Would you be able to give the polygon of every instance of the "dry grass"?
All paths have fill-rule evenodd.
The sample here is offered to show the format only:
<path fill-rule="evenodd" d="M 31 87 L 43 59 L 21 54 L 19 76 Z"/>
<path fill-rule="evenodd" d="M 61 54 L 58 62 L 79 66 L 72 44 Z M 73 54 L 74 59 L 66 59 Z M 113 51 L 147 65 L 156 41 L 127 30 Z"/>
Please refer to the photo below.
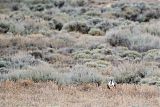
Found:
<path fill-rule="evenodd" d="M 54 82 L 40 83 L 33 83 L 30 81 L 24 80 L 26 81 L 21 81 L 16 83 L 10 82 L 1 83 L 0 86 L 0 106 L 7 107 L 27 107 L 25 106 L 32 107 L 84 107 L 159 107 L 160 105 L 160 99 L 159 101 L 160 95 L 159 88 L 155 86 L 139 85 L 118 85 L 116 89 L 112 89 L 110 90 L 105 86 L 97 87 L 93 85 L 89 84 L 87 85 L 71 86 L 67 86 L 63 87 L 63 90 L 58 90 L 58 86 L 53 83 Z M 28 84 L 29 85 L 24 85 L 24 84 Z"/>

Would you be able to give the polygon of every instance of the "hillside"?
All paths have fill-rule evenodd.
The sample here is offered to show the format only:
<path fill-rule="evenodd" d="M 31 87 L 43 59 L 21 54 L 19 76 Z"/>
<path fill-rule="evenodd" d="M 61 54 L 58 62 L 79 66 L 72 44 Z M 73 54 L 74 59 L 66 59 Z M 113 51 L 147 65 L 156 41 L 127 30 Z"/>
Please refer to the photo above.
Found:
<path fill-rule="evenodd" d="M 92 107 L 118 107 L 145 107 L 160 107 L 160 87 L 160 0 L 0 0 L 0 100 L 0 107 L 27 107 L 60 107 L 69 106 Z M 117 83 L 117 87 L 114 89 L 107 89 L 107 83 L 112 79 Z"/>

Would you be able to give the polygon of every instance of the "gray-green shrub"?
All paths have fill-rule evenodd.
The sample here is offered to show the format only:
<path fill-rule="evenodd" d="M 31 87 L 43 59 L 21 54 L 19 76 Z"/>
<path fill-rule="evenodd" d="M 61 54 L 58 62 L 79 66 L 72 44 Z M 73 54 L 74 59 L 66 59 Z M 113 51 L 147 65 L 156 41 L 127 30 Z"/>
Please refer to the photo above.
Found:
<path fill-rule="evenodd" d="M 88 83 L 97 83 L 102 82 L 102 78 L 103 79 L 101 75 L 95 70 L 97 69 L 90 68 L 86 66 L 82 65 L 84 66 L 80 65 L 75 66 L 74 68 L 72 68 L 70 73 L 72 81 L 74 81 L 72 82 L 77 84 Z"/>
<path fill-rule="evenodd" d="M 134 27 L 115 29 L 111 30 L 111 31 L 106 33 L 107 42 L 108 42 L 113 46 L 124 46 L 129 48 L 130 49 L 142 52 L 147 51 L 151 49 L 160 49 L 160 38 L 156 36 L 152 35 L 148 33 L 141 32 L 139 29 L 134 29 L 138 26 L 134 26 Z"/>
<path fill-rule="evenodd" d="M 49 25 L 50 29 L 54 29 L 61 30 L 63 26 L 63 24 L 59 21 L 55 19 L 52 19 L 49 23 Z"/>
<path fill-rule="evenodd" d="M 65 2 L 65 0 L 55 0 L 54 2 L 54 6 L 60 8 L 64 6 Z"/>
<path fill-rule="evenodd" d="M 138 83 L 140 82 L 143 77 L 144 79 L 147 74 L 145 66 L 144 67 L 143 63 L 139 63 L 135 64 L 134 63 L 126 62 L 127 63 L 123 63 L 119 65 L 118 66 L 113 68 L 113 70 L 112 74 L 114 78 L 117 83 Z"/>
<path fill-rule="evenodd" d="M 10 27 L 8 23 L 2 22 L 0 22 L 0 33 L 7 33 L 8 32 Z"/>
<path fill-rule="evenodd" d="M 90 28 L 89 27 L 85 22 L 77 21 L 72 21 L 74 22 L 70 22 L 64 25 L 63 29 L 67 30 L 68 32 L 72 31 L 76 31 L 82 33 L 87 34 Z"/>
<path fill-rule="evenodd" d="M 88 0 L 67 0 L 68 3 L 72 6 L 83 6 L 87 4 L 88 2 Z"/>
<path fill-rule="evenodd" d="M 52 81 L 56 82 L 56 83 L 61 85 L 66 84 L 75 84 L 92 83 L 96 83 L 100 84 L 102 81 L 102 76 L 96 72 L 96 70 L 92 68 L 92 69 L 85 66 L 79 65 L 76 66 L 71 69 L 70 72 L 62 73 L 56 69 L 51 67 L 48 65 L 41 65 L 39 66 L 32 67 L 25 69 L 26 70 L 20 69 L 21 70 L 15 69 L 14 71 L 7 73 L 9 74 L 4 74 L 0 75 L 0 81 L 11 80 L 11 81 L 15 81 L 19 80 L 28 79 L 32 80 L 36 82 L 41 81 Z"/>
<path fill-rule="evenodd" d="M 112 14 L 117 17 L 122 17 L 126 19 L 133 20 L 131 21 L 147 22 L 151 20 L 152 19 L 158 19 L 160 16 L 160 11 L 159 4 L 153 3 L 154 4 L 148 3 L 148 4 L 141 2 L 131 3 L 127 2 L 129 3 L 125 2 L 119 2 L 112 5 Z"/>
<path fill-rule="evenodd" d="M 122 63 L 118 65 L 119 66 L 113 68 L 113 70 L 112 75 L 117 83 L 134 83 L 138 84 L 139 82 L 139 84 L 144 83 L 144 82 L 147 78 L 147 80 L 149 79 L 151 81 L 155 80 L 155 78 L 159 78 L 160 76 L 159 68 L 154 65 L 155 64 L 151 65 L 147 65 L 147 63 L 143 62 L 136 63 L 130 62 L 127 61 L 127 62 Z M 157 82 L 159 81 L 158 79 Z M 149 84 L 149 81 L 148 82 Z"/>

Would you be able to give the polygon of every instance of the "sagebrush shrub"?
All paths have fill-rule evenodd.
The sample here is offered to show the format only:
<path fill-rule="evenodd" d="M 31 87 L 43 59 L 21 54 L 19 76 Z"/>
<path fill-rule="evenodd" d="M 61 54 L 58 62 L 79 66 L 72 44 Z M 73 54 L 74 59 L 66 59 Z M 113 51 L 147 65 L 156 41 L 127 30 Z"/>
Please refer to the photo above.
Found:
<path fill-rule="evenodd" d="M 54 6 L 60 8 L 64 6 L 65 2 L 65 0 L 55 0 L 54 2 Z"/>
<path fill-rule="evenodd" d="M 135 26 L 133 27 L 125 28 L 123 29 L 121 28 L 115 31 L 115 29 L 111 30 L 111 31 L 106 33 L 107 42 L 108 42 L 113 46 L 123 46 L 127 47 L 132 50 L 137 50 L 135 51 L 143 52 L 147 51 L 151 49 L 160 49 L 160 38 L 156 36 L 152 35 L 148 33 L 143 32 L 138 29 L 134 29 L 137 27 Z"/>
<path fill-rule="evenodd" d="M 7 33 L 8 32 L 10 27 L 8 23 L 0 22 L 0 33 Z"/>
<path fill-rule="evenodd" d="M 123 46 L 130 47 L 131 43 L 129 40 L 129 38 L 131 34 L 132 33 L 128 30 L 120 30 L 122 31 L 118 30 L 112 31 L 114 30 L 111 31 L 106 34 L 107 38 L 107 41 L 113 46 Z"/>
<path fill-rule="evenodd" d="M 123 63 L 119 65 L 118 66 L 113 68 L 113 70 L 112 74 L 115 79 L 116 82 L 119 83 L 139 83 L 142 78 L 145 78 L 146 74 L 145 66 L 141 63 L 133 64 L 135 63 L 131 63 L 125 62 L 127 63 Z"/>
<path fill-rule="evenodd" d="M 62 36 L 57 36 L 53 38 L 48 41 L 50 47 L 53 48 L 59 49 L 60 48 L 68 47 L 73 46 L 75 42 L 72 37 L 71 37 L 64 35 L 60 35 Z"/>
<path fill-rule="evenodd" d="M 88 0 L 68 0 L 68 3 L 72 6 L 83 6 L 87 4 Z"/>
<path fill-rule="evenodd" d="M 72 82 L 78 84 L 87 83 L 98 83 L 102 82 L 102 76 L 96 72 L 96 69 L 90 68 L 86 66 L 79 65 L 75 66 L 74 68 L 72 68 L 70 73 L 72 81 L 74 81 Z"/>
<path fill-rule="evenodd" d="M 21 6 L 22 7 L 20 3 L 15 3 L 11 5 L 11 9 L 12 11 L 16 11 L 20 10 Z"/>
<path fill-rule="evenodd" d="M 113 22 L 111 22 L 103 21 L 99 23 L 95 26 L 105 32 L 110 29 L 116 26 L 116 24 L 115 26 Z"/>
<path fill-rule="evenodd" d="M 100 36 L 104 34 L 104 32 L 97 28 L 91 28 L 89 32 L 87 33 L 94 36 Z"/>
<path fill-rule="evenodd" d="M 78 21 L 72 21 L 74 22 L 70 22 L 64 25 L 63 29 L 64 29 L 70 32 L 71 31 L 77 31 L 81 33 L 88 33 L 89 29 L 90 29 L 88 25 L 84 22 L 79 22 L 81 21 L 76 22 Z"/>
<path fill-rule="evenodd" d="M 44 11 L 45 8 L 44 5 L 40 4 L 36 5 L 34 5 L 30 7 L 31 10 L 36 11 Z"/>
<path fill-rule="evenodd" d="M 70 72 L 62 73 L 60 71 L 56 71 L 59 69 L 56 69 L 44 64 L 44 65 L 35 66 L 33 67 L 29 67 L 29 68 L 25 70 L 21 69 L 16 69 L 13 71 L 6 74 L 0 75 L 0 81 L 11 80 L 11 81 L 24 80 L 28 79 L 32 80 L 36 82 L 43 81 L 53 81 L 59 85 L 72 84 L 77 84 L 90 83 L 94 83 L 101 84 L 103 79 L 101 75 L 96 72 L 95 69 L 92 68 L 92 69 L 85 66 L 82 66 L 78 65 L 70 69 Z"/>
<path fill-rule="evenodd" d="M 152 19 L 158 19 L 160 16 L 160 10 L 159 5 L 155 4 L 138 3 L 131 3 L 119 2 L 121 3 L 116 3 L 112 5 L 113 12 L 112 12 L 114 16 L 118 17 L 122 17 L 126 19 L 133 20 L 131 21 L 147 22 L 151 20 Z"/>
<path fill-rule="evenodd" d="M 160 49 L 153 49 L 148 51 L 144 53 L 143 54 L 143 59 L 147 61 L 155 61 L 159 62 L 160 50 Z"/>
<path fill-rule="evenodd" d="M 7 62 L 10 62 L 9 68 L 16 68 L 16 69 L 30 66 L 34 66 L 40 64 L 40 61 L 35 59 L 34 57 L 26 53 L 16 53 L 18 54 L 14 55 L 9 59 L 8 58 L 9 61 Z"/>
<path fill-rule="evenodd" d="M 134 83 L 138 84 L 139 83 L 143 83 L 141 82 L 150 79 L 148 80 L 153 81 L 156 79 L 154 78 L 159 78 L 160 76 L 159 68 L 154 65 L 153 66 L 150 62 L 151 65 L 149 65 L 145 62 L 140 62 L 136 63 L 130 62 L 127 61 L 127 62 L 122 63 L 118 65 L 119 66 L 113 68 L 112 76 L 113 76 L 117 83 Z M 157 82 L 159 81 L 158 79 Z"/>
<path fill-rule="evenodd" d="M 160 27 L 160 21 L 158 20 L 156 21 L 150 21 L 149 23 L 140 25 L 141 26 L 137 26 L 135 29 L 140 31 L 144 33 L 148 33 L 154 36 L 159 36 L 160 38 L 160 29 L 159 31 Z"/>
<path fill-rule="evenodd" d="M 49 23 L 50 29 L 54 29 L 61 30 L 63 26 L 63 24 L 59 21 L 55 19 L 52 19 Z"/>
<path fill-rule="evenodd" d="M 92 10 L 85 12 L 85 16 L 86 15 L 93 17 L 100 16 L 101 15 L 100 11 L 99 11 Z"/>

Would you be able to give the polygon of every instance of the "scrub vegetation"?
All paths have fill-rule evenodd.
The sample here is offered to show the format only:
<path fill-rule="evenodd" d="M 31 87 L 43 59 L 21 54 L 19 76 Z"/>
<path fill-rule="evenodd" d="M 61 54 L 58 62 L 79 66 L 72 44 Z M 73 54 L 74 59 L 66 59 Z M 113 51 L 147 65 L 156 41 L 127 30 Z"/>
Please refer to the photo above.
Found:
<path fill-rule="evenodd" d="M 66 106 L 95 107 L 99 106 L 102 107 L 106 106 L 110 107 L 114 107 L 118 105 L 118 107 L 159 107 L 160 105 L 160 55 L 160 0 L 0 0 L 0 100 L 0 106 L 7 107 L 23 106 L 38 107 L 62 107 Z M 111 90 L 107 89 L 107 84 L 110 79 L 114 79 L 117 84 L 117 88 Z"/>

